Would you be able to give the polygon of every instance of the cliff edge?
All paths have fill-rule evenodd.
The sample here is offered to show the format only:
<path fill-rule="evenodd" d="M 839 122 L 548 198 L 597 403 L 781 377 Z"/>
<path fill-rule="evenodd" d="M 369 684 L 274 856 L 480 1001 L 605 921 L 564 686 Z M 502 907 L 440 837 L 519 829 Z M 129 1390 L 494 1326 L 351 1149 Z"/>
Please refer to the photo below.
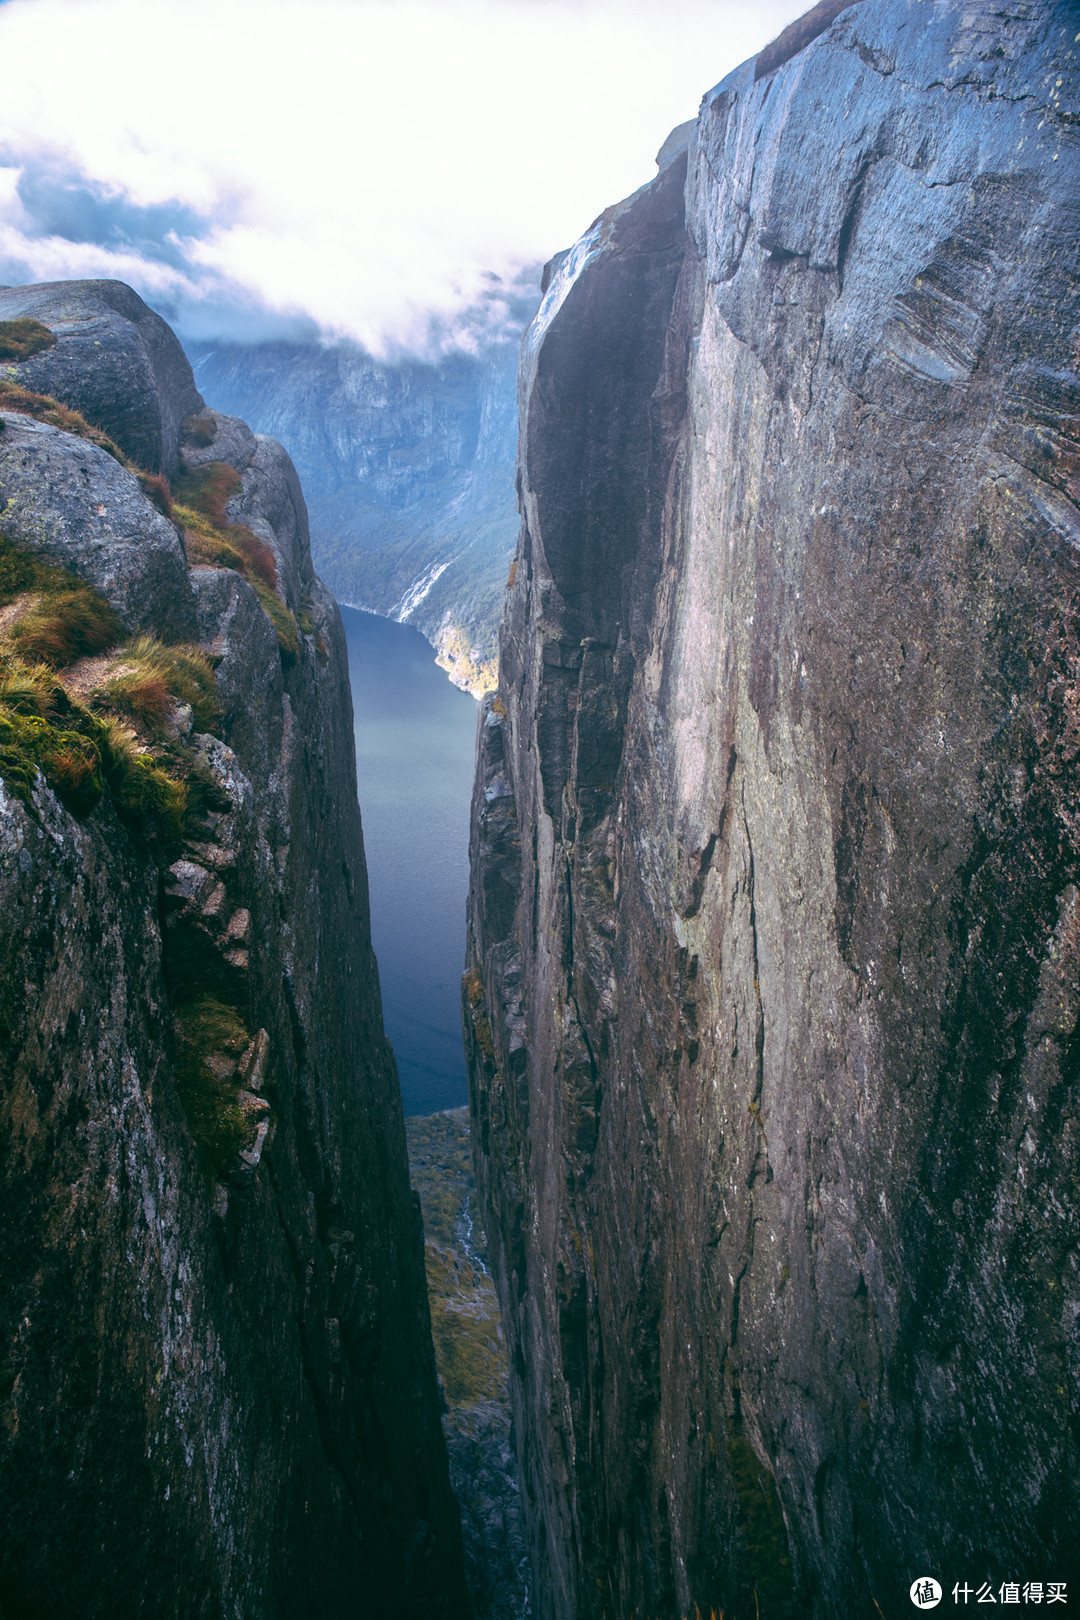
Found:
<path fill-rule="evenodd" d="M 1080 457 L 1079 84 L 1076 7 L 1035 0 L 1005 11 L 982 0 L 864 0 L 820 20 L 716 86 L 652 184 L 603 216 L 552 269 L 522 352 L 519 482 L 523 528 L 501 631 L 499 692 L 484 705 L 473 821 L 470 959 L 465 991 L 477 1175 L 508 1340 L 539 1615 L 904 1615 L 916 1576 L 976 1589 L 1077 1579 L 1080 1212 L 1077 1202 L 1080 838 L 1074 791 L 1080 735 Z"/>
<path fill-rule="evenodd" d="M 0 1613 L 41 1616 L 461 1616 L 465 1611 L 458 1516 L 448 1485 L 425 1291 L 419 1209 L 410 1191 L 396 1069 L 384 1035 L 371 945 L 344 642 L 337 606 L 312 572 L 303 494 L 283 449 L 203 405 L 176 339 L 127 287 L 105 282 L 0 291 L 0 480 L 0 1112 L 5 1148 L 0 1175 Z"/>

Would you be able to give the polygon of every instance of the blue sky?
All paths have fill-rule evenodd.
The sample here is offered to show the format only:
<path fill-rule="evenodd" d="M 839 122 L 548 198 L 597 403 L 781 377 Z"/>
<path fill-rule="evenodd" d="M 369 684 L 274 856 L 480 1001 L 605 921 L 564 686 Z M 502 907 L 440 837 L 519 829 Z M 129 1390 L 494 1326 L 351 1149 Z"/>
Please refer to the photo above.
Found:
<path fill-rule="evenodd" d="M 671 127 L 695 114 L 701 94 L 806 8 L 804 0 L 668 0 L 662 5 L 625 0 L 158 0 L 0 0 L 0 60 L 5 66 L 0 115 L 0 283 L 113 275 L 131 283 L 191 339 L 320 333 L 356 339 L 377 354 L 470 344 L 503 319 L 514 277 L 574 239 L 600 210 L 652 177 L 655 152 Z"/>

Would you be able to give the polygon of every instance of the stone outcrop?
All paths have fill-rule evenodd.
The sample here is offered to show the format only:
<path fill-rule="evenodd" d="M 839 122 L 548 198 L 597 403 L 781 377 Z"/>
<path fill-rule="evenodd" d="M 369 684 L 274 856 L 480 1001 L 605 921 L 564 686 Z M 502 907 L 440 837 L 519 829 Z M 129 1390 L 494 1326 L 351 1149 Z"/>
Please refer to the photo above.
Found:
<path fill-rule="evenodd" d="M 0 522 L 9 540 L 45 561 L 55 562 L 79 575 L 109 599 L 128 629 L 153 630 L 176 640 L 194 639 L 195 613 L 182 540 L 176 528 L 153 504 L 135 479 L 114 457 L 94 444 L 19 413 L 7 412 L 0 442 Z"/>
<path fill-rule="evenodd" d="M 220 735 L 193 733 L 191 707 L 178 705 L 168 725 L 187 738 L 203 803 L 178 845 L 166 848 L 120 817 L 109 796 L 77 820 L 39 778 L 27 800 L 0 784 L 0 1126 L 5 1146 L 0 1174 L 0 1606 L 4 1614 L 90 1617 L 459 1616 L 465 1613 L 459 1522 L 448 1479 L 426 1299 L 419 1210 L 409 1185 L 397 1074 L 382 1028 L 359 815 L 344 642 L 337 606 L 312 572 L 303 495 L 281 446 L 222 421 L 218 449 L 241 476 L 226 517 L 262 539 L 275 558 L 279 609 L 296 627 L 296 655 L 286 651 L 252 583 L 233 569 L 187 565 L 179 531 L 144 495 L 136 477 L 91 443 L 14 412 L 0 413 L 0 528 L 9 539 L 105 590 L 127 629 L 198 641 L 215 662 Z M 226 1097 L 234 1147 L 200 1160 L 181 1081 L 192 1008 L 217 1019 L 224 1033 L 202 1060 Z M 114 435 L 134 402 L 107 392 L 127 377 L 132 344 L 93 324 Z M 65 311 L 135 307 L 134 294 L 96 284 L 63 288 Z M 200 403 L 188 370 L 173 393 L 158 366 L 154 381 L 167 422 Z M 37 383 L 85 405 L 85 352 Z M 2 307 L 54 319 L 56 289 L 14 289 Z M 64 339 L 14 372 L 65 357 Z M 184 453 L 197 463 L 205 422 Z"/>
<path fill-rule="evenodd" d="M 1038 0 L 1005 11 L 981 0 L 865 0 L 717 85 L 651 185 L 605 215 L 549 270 L 543 305 L 522 346 L 519 470 L 523 531 L 501 631 L 501 682 L 481 721 L 466 1003 L 478 1179 L 505 1325 L 540 1616 L 905 1614 L 916 1575 L 969 1584 L 1077 1579 L 1080 1212 L 1077 1201 L 1080 826 L 1074 800 L 1080 733 L 1077 200 L 1080 196 L 1080 61 L 1075 8 Z"/>
<path fill-rule="evenodd" d="M 57 340 L 53 347 L 16 364 L 0 364 L 0 379 L 9 378 L 34 391 L 61 400 L 111 436 L 131 459 L 149 472 L 172 476 L 178 469 L 181 422 L 204 406 L 182 347 L 169 326 L 131 288 L 120 282 L 103 280 L 44 283 L 0 289 L 0 322 L 29 316 L 46 326 Z"/>

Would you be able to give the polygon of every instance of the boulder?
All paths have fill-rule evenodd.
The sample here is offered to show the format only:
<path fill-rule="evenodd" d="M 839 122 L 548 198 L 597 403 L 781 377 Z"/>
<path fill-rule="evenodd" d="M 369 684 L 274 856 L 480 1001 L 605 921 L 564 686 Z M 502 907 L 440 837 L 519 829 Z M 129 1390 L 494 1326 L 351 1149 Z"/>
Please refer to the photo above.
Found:
<path fill-rule="evenodd" d="M 204 408 L 188 361 L 174 332 L 131 288 L 116 280 L 46 282 L 0 290 L 0 322 L 30 316 L 49 328 L 58 340 L 54 346 L 23 361 L 0 364 L 0 376 L 36 392 L 55 397 L 111 436 L 132 460 L 147 471 L 173 476 L 179 464 L 179 431 L 183 418 Z"/>

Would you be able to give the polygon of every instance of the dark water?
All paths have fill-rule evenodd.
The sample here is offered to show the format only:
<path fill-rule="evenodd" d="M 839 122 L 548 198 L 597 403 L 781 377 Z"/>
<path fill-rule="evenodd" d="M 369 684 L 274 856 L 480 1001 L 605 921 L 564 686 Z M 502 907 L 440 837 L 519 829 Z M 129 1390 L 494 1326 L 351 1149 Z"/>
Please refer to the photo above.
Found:
<path fill-rule="evenodd" d="M 465 953 L 465 911 L 468 883 L 468 822 L 477 706 L 473 698 L 454 687 L 436 663 L 429 643 L 412 627 L 343 607 L 354 705 L 359 797 L 370 886 L 373 942 L 378 959 L 386 1028 L 397 1058 L 406 1116 L 457 1107 L 468 1101 L 460 1018 L 460 983 Z"/>

